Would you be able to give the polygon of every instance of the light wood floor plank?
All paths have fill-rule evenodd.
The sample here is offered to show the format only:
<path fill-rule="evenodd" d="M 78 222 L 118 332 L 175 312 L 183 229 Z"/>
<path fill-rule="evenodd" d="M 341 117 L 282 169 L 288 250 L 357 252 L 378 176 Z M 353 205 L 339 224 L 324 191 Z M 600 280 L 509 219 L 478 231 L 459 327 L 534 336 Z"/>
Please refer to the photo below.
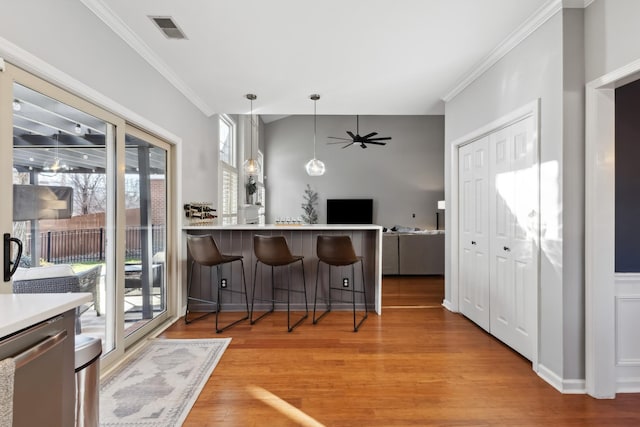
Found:
<path fill-rule="evenodd" d="M 597 400 L 584 395 L 562 395 L 532 372 L 530 363 L 462 316 L 440 308 L 443 297 L 443 277 L 385 278 L 383 284 L 383 316 L 371 315 L 357 334 L 352 331 L 351 313 L 332 312 L 315 325 L 309 319 L 292 333 L 286 333 L 286 313 L 277 312 L 252 326 L 247 323 L 240 324 L 222 334 L 214 333 L 213 316 L 186 326 L 180 320 L 161 336 L 167 338 L 232 337 L 232 341 L 187 418 L 184 426 L 288 426 L 292 425 L 359 426 L 494 426 L 635 426 L 640 425 L 640 394 L 619 394 L 615 400 Z"/>

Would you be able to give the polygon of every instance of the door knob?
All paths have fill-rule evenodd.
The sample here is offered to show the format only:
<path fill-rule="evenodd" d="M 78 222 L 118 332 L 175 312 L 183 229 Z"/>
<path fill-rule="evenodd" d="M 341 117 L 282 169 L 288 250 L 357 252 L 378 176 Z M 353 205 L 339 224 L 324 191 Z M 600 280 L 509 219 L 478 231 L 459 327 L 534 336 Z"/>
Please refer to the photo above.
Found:
<path fill-rule="evenodd" d="M 504 246 L 503 249 L 505 251 L 510 252 L 510 248 L 506 246 Z"/>
<path fill-rule="evenodd" d="M 476 245 L 476 241 L 471 241 L 472 246 L 473 245 Z"/>

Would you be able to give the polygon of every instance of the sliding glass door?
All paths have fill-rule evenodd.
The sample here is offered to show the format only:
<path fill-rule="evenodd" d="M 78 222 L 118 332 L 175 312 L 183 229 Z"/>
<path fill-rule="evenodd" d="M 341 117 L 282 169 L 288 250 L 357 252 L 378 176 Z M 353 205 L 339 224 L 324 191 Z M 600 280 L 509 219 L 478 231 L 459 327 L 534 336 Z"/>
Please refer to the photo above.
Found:
<path fill-rule="evenodd" d="M 0 209 L 0 228 L 23 243 L 24 252 L 13 281 L 0 285 L 0 292 L 90 292 L 93 302 L 77 309 L 76 332 L 101 338 L 103 345 L 103 366 L 108 366 L 118 360 L 128 346 L 141 338 L 170 315 L 171 292 L 168 286 L 175 226 L 171 227 L 173 216 L 168 208 L 171 204 L 171 146 L 158 138 L 130 126 L 121 118 L 7 63 L 7 67 L 0 77 L 0 189 L 3 199 Z"/>
<path fill-rule="evenodd" d="M 125 235 L 126 261 L 124 267 L 124 282 L 125 288 L 124 303 L 125 337 L 134 337 L 166 317 L 167 309 L 167 271 L 166 254 L 167 250 L 168 198 L 167 176 L 169 146 L 162 141 L 136 128 L 128 127 L 125 138 L 125 204 L 126 214 Z"/>

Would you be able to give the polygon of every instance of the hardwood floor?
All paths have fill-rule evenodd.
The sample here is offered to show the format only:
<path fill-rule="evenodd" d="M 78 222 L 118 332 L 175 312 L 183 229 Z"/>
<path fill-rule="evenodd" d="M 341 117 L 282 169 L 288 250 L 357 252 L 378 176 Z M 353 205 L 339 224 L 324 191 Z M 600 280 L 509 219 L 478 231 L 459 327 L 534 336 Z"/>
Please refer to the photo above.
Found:
<path fill-rule="evenodd" d="M 370 315 L 358 333 L 353 333 L 350 313 L 332 312 L 316 325 L 308 319 L 292 333 L 286 333 L 286 313 L 278 312 L 253 325 L 242 323 L 222 334 L 215 334 L 212 316 L 187 326 L 180 320 L 160 336 L 167 338 L 197 338 L 231 336 L 232 341 L 185 422 L 184 426 L 394 426 L 411 425 L 484 426 L 488 425 L 525 426 L 640 426 L 640 394 L 619 394 L 615 400 L 597 400 L 585 395 L 562 395 L 532 372 L 530 363 L 463 317 L 442 309 L 443 279 L 425 277 L 385 278 L 383 284 L 383 316 Z"/>

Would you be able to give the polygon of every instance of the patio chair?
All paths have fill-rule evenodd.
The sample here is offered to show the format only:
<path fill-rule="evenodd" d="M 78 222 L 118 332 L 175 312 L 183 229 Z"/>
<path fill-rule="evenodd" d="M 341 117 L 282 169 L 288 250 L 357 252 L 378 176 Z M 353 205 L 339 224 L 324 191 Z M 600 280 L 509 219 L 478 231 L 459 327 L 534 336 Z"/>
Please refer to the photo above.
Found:
<path fill-rule="evenodd" d="M 92 293 L 93 297 L 93 303 L 81 306 L 76 309 L 76 332 L 78 335 L 81 331 L 80 315 L 85 312 L 93 305 L 97 316 L 100 316 L 99 282 L 102 265 L 97 265 L 87 270 L 77 273 L 74 272 L 70 265 L 62 264 L 52 266 L 29 268 L 27 269 L 19 268 L 14 276 L 13 285 L 13 293 L 53 293 L 86 292 Z"/>

